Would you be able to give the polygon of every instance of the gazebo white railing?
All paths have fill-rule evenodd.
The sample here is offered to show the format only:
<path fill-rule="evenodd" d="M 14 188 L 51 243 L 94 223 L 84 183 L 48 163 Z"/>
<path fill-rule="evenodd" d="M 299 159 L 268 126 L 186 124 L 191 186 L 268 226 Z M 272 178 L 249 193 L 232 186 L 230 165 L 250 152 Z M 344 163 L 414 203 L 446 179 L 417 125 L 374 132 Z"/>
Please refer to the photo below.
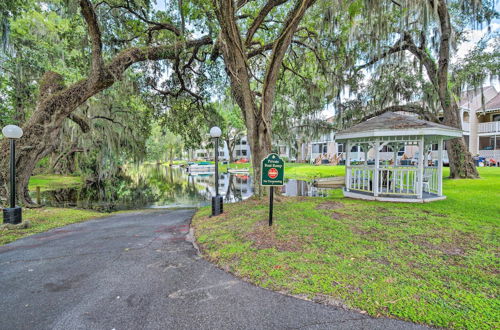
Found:
<path fill-rule="evenodd" d="M 444 199 L 442 192 L 443 140 L 461 136 L 461 131 L 447 126 L 423 121 L 413 117 L 391 113 L 387 113 L 337 134 L 337 142 L 346 141 L 346 174 L 344 195 L 348 197 L 392 201 L 419 202 Z M 363 162 L 352 163 L 350 150 L 358 150 L 359 146 L 364 154 Z M 392 160 L 381 160 L 380 156 L 382 152 L 387 153 L 392 152 Z M 437 145 L 437 159 L 430 159 L 432 149 Z M 413 150 L 413 154 L 410 158 L 405 154 L 408 149 Z M 398 155 L 401 149 L 406 151 L 402 155 Z"/>

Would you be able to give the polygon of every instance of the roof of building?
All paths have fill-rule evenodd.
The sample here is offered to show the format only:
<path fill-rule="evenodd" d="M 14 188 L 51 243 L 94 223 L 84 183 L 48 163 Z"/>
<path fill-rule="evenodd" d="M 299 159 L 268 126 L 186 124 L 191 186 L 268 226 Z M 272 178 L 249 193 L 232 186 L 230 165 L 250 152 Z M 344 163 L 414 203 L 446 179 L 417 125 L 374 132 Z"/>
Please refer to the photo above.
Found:
<path fill-rule="evenodd" d="M 386 112 L 384 114 L 374 117 L 352 127 L 337 133 L 336 140 L 343 140 L 357 138 L 394 136 L 425 135 L 430 135 L 446 137 L 450 138 L 462 136 L 462 131 L 452 127 L 431 122 L 419 119 L 415 117 L 392 112 Z"/>
<path fill-rule="evenodd" d="M 460 99 L 459 106 L 470 111 L 476 111 L 483 110 L 483 103 L 485 111 L 498 109 L 498 98 L 500 94 L 496 90 L 493 86 L 482 87 L 482 90 L 479 88 L 469 90 L 462 93 Z M 490 102 L 495 99 L 497 99 L 497 108 L 492 108 L 493 104 L 490 105 Z"/>
<path fill-rule="evenodd" d="M 496 93 L 498 94 L 485 104 L 485 111 L 489 111 L 496 110 L 500 109 L 500 93 Z"/>

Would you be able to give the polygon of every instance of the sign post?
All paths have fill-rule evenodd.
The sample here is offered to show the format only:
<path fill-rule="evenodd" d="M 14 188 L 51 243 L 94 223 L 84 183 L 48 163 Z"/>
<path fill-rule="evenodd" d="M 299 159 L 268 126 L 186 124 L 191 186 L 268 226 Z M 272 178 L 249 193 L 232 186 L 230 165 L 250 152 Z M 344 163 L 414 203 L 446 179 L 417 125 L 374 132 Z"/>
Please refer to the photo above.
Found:
<path fill-rule="evenodd" d="M 273 216 L 273 198 L 274 192 L 273 187 L 278 186 L 284 186 L 284 161 L 276 154 L 272 153 L 262 160 L 261 167 L 261 186 L 269 186 L 270 190 L 269 197 L 270 195 L 269 218 L 269 226 L 272 226 Z"/>

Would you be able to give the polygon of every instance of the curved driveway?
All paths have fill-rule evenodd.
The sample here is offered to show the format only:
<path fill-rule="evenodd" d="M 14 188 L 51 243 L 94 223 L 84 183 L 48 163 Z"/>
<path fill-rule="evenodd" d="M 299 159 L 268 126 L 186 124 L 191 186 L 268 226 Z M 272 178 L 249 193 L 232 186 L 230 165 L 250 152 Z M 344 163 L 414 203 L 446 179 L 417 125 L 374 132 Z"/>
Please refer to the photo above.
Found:
<path fill-rule="evenodd" d="M 152 210 L 124 214 L 71 225 L 16 241 L 0 248 L 0 329 L 169 329 L 402 329 L 419 328 L 414 324 L 388 319 L 376 319 L 351 311 L 322 305 L 282 295 L 250 285 L 219 269 L 200 258 L 190 242 L 186 241 L 193 210 Z"/>

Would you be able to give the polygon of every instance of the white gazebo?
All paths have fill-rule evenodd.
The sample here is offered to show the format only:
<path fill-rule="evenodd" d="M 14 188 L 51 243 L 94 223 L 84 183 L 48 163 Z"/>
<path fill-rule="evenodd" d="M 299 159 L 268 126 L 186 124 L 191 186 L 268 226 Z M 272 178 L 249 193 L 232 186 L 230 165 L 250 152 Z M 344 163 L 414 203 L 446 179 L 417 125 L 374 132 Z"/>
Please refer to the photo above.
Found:
<path fill-rule="evenodd" d="M 442 192 L 443 141 L 462 136 L 462 131 L 455 128 L 426 121 L 414 117 L 391 112 L 387 112 L 336 134 L 336 141 L 346 143 L 346 166 L 344 196 L 361 199 L 400 202 L 427 202 L 445 199 Z M 364 154 L 364 159 L 353 160 L 350 150 L 359 146 Z M 430 158 L 432 149 L 436 157 Z"/>

